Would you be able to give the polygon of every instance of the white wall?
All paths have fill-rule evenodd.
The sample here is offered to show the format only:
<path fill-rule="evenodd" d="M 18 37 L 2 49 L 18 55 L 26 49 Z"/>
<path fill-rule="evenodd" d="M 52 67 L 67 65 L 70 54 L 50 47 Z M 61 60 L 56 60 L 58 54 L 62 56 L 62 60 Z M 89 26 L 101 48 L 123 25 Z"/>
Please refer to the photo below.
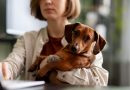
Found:
<path fill-rule="evenodd" d="M 130 65 L 129 67 L 130 63 L 130 0 L 122 0 L 123 2 L 123 26 L 122 33 L 121 48 L 121 58 L 120 56 L 121 60 L 121 66 L 122 64 L 121 69 L 121 74 L 120 72 L 121 76 L 121 84 L 123 85 L 128 84 L 126 85 L 130 85 Z"/>
<path fill-rule="evenodd" d="M 34 30 L 39 30 L 40 28 L 45 26 L 47 24 L 44 22 L 40 21 L 37 19 L 35 19 L 32 15 L 31 17 L 30 10 L 30 0 L 7 0 L 7 33 L 14 34 L 22 34 L 27 31 Z"/>

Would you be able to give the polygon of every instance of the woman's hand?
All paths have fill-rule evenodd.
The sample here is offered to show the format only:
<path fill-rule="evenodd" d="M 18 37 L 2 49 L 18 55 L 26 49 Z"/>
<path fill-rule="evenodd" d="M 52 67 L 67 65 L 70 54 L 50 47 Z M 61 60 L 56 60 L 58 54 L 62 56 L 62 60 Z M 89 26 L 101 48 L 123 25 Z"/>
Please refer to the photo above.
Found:
<path fill-rule="evenodd" d="M 0 79 L 2 80 L 6 80 L 10 79 L 9 76 L 8 70 L 8 66 L 6 62 L 1 62 L 0 65 Z"/>
<path fill-rule="evenodd" d="M 0 81 L 3 80 L 2 68 L 2 63 L 0 63 Z"/>

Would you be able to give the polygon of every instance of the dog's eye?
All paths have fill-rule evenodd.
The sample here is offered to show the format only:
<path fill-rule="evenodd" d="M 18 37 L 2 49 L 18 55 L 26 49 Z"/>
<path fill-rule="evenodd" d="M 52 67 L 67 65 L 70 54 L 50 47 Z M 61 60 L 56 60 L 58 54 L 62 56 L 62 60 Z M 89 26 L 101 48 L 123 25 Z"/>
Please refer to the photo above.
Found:
<path fill-rule="evenodd" d="M 86 42 L 91 38 L 88 36 L 83 36 L 84 43 L 85 42 Z"/>
<path fill-rule="evenodd" d="M 73 30 L 73 32 L 72 32 L 74 36 L 79 36 L 80 34 L 81 33 L 77 30 Z"/>

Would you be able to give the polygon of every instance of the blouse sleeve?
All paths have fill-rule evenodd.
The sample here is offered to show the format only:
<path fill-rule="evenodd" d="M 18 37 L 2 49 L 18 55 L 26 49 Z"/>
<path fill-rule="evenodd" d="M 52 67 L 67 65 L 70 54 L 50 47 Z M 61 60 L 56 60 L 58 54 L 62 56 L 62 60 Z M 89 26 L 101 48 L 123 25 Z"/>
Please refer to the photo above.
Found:
<path fill-rule="evenodd" d="M 25 54 L 25 50 L 24 41 L 23 37 L 20 37 L 17 41 L 15 45 L 14 46 L 12 53 L 10 53 L 8 57 L 4 60 L 1 61 L 4 61 L 0 63 L 2 64 L 0 65 L 2 70 L 1 70 L 3 74 L 4 79 L 14 79 L 19 75 L 22 70 L 24 66 Z"/>
<path fill-rule="evenodd" d="M 100 53 L 96 55 L 96 58 L 89 69 L 84 68 L 78 69 L 74 69 L 71 71 L 61 72 L 63 71 L 58 71 L 57 79 L 58 77 L 58 79 L 73 85 L 80 85 L 95 86 L 107 86 L 108 82 L 108 71 L 106 70 L 102 67 L 103 59 L 102 53 L 100 51 Z"/>

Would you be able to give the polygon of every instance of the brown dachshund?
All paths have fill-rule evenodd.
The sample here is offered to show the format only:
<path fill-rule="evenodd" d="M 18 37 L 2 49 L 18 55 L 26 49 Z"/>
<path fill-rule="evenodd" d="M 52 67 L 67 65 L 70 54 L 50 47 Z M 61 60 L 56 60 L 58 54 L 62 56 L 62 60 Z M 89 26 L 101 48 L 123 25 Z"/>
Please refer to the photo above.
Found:
<path fill-rule="evenodd" d="M 95 55 L 99 53 L 103 48 L 105 46 L 106 42 L 96 31 L 88 26 L 85 25 L 80 23 L 76 23 L 74 24 L 66 25 L 65 28 L 65 39 L 67 40 L 68 44 L 63 48 L 57 52 L 56 53 L 56 54 L 49 57 L 48 62 L 46 65 L 38 70 L 37 75 L 36 77 L 38 78 L 42 77 L 48 73 L 46 72 L 53 70 L 57 71 L 55 70 L 68 71 L 77 68 L 89 68 L 91 64 L 95 58 Z M 48 57 L 41 56 L 39 57 L 38 57 L 36 61 L 32 64 L 29 70 L 31 72 L 35 71 L 39 66 L 42 60 L 43 60 Z"/>

